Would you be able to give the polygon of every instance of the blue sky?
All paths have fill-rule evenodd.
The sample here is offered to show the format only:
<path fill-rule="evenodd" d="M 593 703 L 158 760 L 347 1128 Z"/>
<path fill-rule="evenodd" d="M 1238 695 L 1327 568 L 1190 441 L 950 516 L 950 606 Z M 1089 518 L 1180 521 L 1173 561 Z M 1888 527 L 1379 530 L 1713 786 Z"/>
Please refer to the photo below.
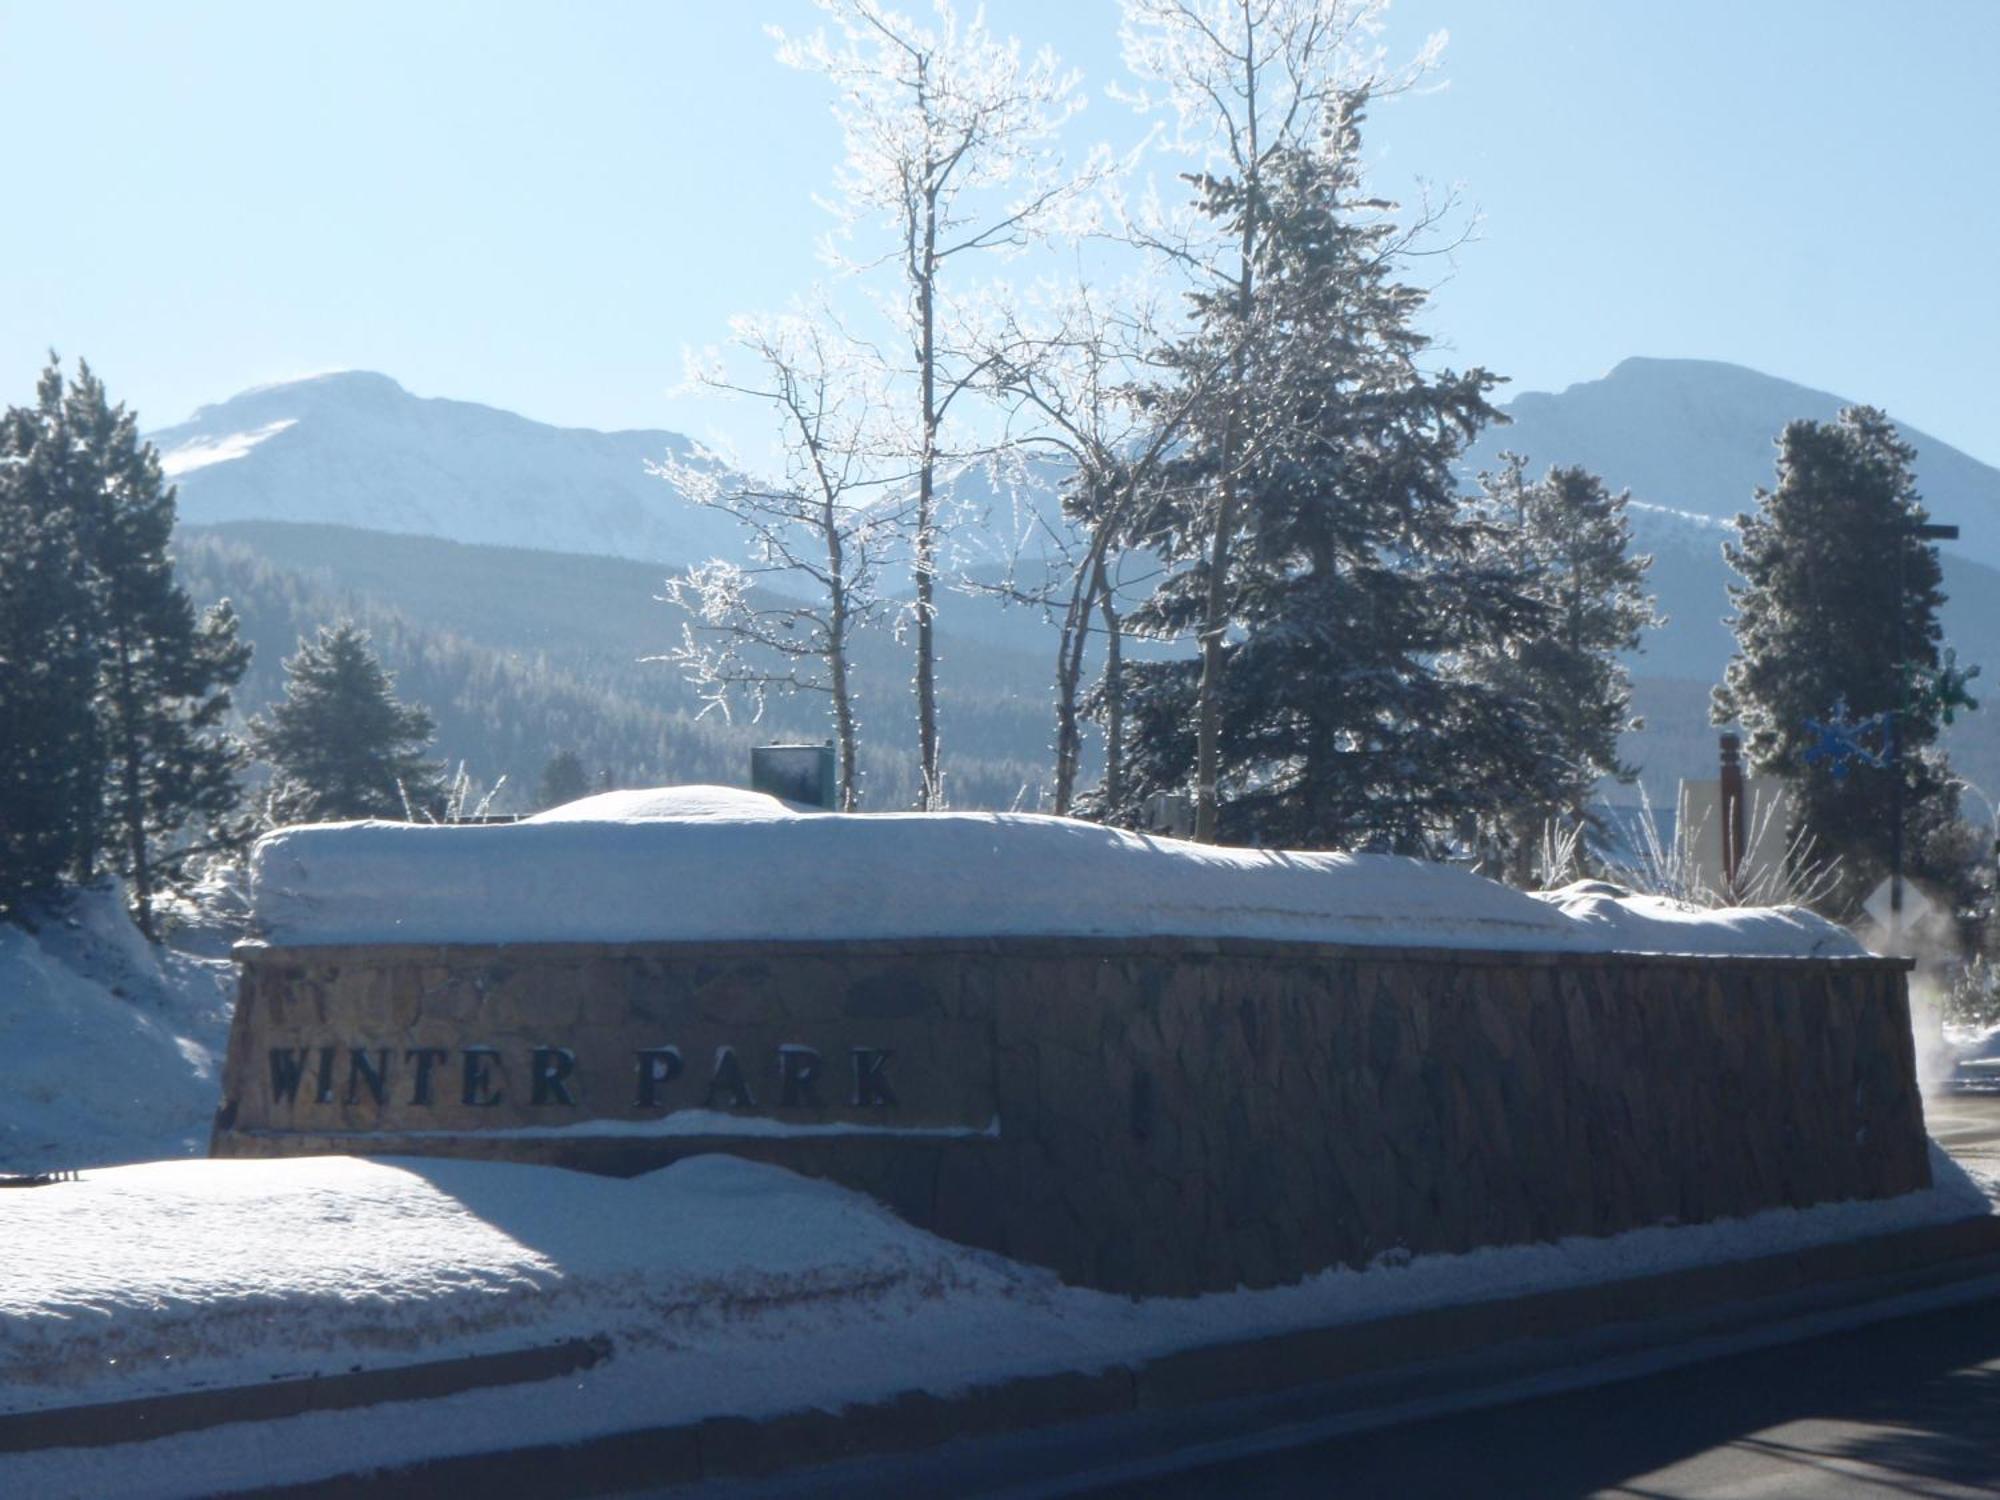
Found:
<path fill-rule="evenodd" d="M 46 347 L 87 356 L 152 427 L 253 384 L 339 367 L 379 368 L 419 393 L 481 400 L 565 425 L 713 427 L 718 418 L 675 395 L 684 345 L 717 342 L 730 312 L 779 307 L 821 275 L 813 247 L 826 222 L 811 201 L 838 156 L 820 85 L 775 64 L 761 24 L 811 25 L 805 0 L 658 0 L 644 4 L 88 3 L 0 0 L 0 399 L 25 399 Z M 1418 178 L 1459 185 L 1484 219 L 1436 295 L 1431 322 L 1458 364 L 1484 363 L 1523 389 L 1560 389 L 1634 354 L 1723 358 L 1871 402 L 1991 463 L 1999 463 L 2000 0 L 1932 0 L 1894 6 L 1848 0 L 1403 0 L 1390 15 L 1393 49 L 1448 28 L 1442 90 L 1378 109 L 1369 136 L 1378 187 L 1405 196 Z M 1111 0 L 992 0 L 994 27 L 1056 46 L 1099 90 L 1119 69 Z M 1132 131 L 1122 107 L 1097 96 L 1079 122 L 1078 141 Z"/>

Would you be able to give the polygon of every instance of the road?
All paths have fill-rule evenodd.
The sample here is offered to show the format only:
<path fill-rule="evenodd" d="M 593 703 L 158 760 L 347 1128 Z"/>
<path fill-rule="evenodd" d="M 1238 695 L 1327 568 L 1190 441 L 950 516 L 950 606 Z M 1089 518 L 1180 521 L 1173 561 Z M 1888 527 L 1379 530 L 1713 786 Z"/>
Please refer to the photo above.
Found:
<path fill-rule="evenodd" d="M 1925 1105 L 1927 1127 L 1933 1139 L 1969 1166 L 1988 1172 L 2000 1172 L 2000 1092 L 1943 1095 L 1927 1099 Z"/>
<path fill-rule="evenodd" d="M 1080 1491 L 1100 1499 L 1190 1500 L 1194 1497 L 1331 1497 L 1335 1500 L 1425 1500 L 1429 1497 L 1630 1497 L 1635 1500 L 1767 1500 L 1777 1497 L 1990 1497 L 2000 1493 L 2000 1298 L 1690 1367 L 1636 1381 L 1366 1433 L 1316 1445 L 1222 1462 L 1197 1470 Z"/>
<path fill-rule="evenodd" d="M 1632 1500 L 1871 1500 L 2000 1496 L 2000 1276 L 1987 1275 L 1968 1285 L 1919 1294 L 1893 1316 L 1798 1341 L 1731 1353 L 1596 1386 L 1589 1369 L 1532 1378 L 1533 1393 L 1483 1406 L 1451 1398 L 1448 1414 L 1396 1421 L 1415 1413 L 1285 1410 L 1286 1429 L 1239 1427 L 1233 1438 L 1197 1423 L 1156 1438 L 1094 1440 L 1090 1429 L 1036 1433 L 704 1489 L 700 1494 L 738 1500 L 873 1500 L 886 1495 L 986 1497 L 990 1500 L 1217 1500 L 1323 1500 L 1576 1500 L 1590 1495 Z M 1943 1096 L 1926 1102 L 1928 1129 L 1968 1168 L 2000 1177 L 2000 1093 Z"/>
<path fill-rule="evenodd" d="M 2000 1298 L 1683 1368 L 1637 1380 L 1219 1462 L 1197 1470 L 1074 1491 L 1106 1499 L 1184 1500 L 1218 1496 L 1420 1500 L 1424 1497 L 1628 1497 L 1644 1500 L 1771 1500 L 1775 1497 L 1927 1497 L 2000 1496 Z M 2000 1172 L 2000 1095 L 1950 1095 L 1926 1103 L 1931 1133 L 1969 1167 Z"/>

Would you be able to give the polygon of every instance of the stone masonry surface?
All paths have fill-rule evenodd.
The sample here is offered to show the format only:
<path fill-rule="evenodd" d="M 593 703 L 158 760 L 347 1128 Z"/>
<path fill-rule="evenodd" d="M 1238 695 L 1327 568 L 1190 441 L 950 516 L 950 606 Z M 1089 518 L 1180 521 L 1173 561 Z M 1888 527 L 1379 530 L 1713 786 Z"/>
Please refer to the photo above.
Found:
<path fill-rule="evenodd" d="M 1250 940 L 1003 938 L 856 942 L 266 949 L 247 944 L 214 1154 L 453 1154 L 538 1161 L 627 1175 L 715 1149 L 768 1160 L 872 1192 L 917 1224 L 1111 1290 L 1161 1295 L 1280 1283 L 1334 1264 L 1360 1266 L 1387 1252 L 1448 1252 L 1914 1191 L 1930 1181 L 1901 964 L 1892 960 L 1552 955 L 1344 947 Z"/>

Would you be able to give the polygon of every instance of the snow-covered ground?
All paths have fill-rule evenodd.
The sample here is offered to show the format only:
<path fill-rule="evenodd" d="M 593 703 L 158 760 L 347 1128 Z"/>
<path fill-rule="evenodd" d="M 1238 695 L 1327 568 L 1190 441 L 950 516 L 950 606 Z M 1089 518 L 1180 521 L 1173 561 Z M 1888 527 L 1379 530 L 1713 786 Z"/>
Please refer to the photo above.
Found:
<path fill-rule="evenodd" d="M 34 931 L 0 922 L 0 1171 L 17 1172 L 205 1154 L 234 990 L 233 965 L 224 957 L 199 957 L 147 944 L 126 916 L 120 891 L 109 887 L 83 891 L 38 917 Z"/>
<path fill-rule="evenodd" d="M 1905 1197 L 1446 1257 L 1395 1258 L 1276 1289 L 1140 1301 L 1063 1286 L 1050 1273 L 931 1237 L 862 1196 L 765 1165 L 708 1155 L 626 1182 L 522 1165 L 426 1160 L 125 1161 L 202 1150 L 227 1021 L 229 962 L 148 947 L 124 920 L 115 892 L 94 892 L 32 933 L 0 926 L 0 1167 L 84 1166 L 83 1180 L 5 1192 L 0 1218 L 0 1413 L 609 1337 L 613 1358 L 567 1379 L 398 1406 L 212 1429 L 142 1444 L 0 1456 L 0 1495 L 192 1495 L 243 1483 L 302 1481 L 350 1467 L 525 1442 L 567 1441 L 647 1425 L 865 1401 L 912 1388 L 943 1392 L 1031 1373 L 1105 1368 L 1203 1344 L 1671 1270 L 1991 1212 L 2000 1189 L 1934 1152 L 1935 1188 Z M 258 910 L 270 937 L 297 942 L 368 936 L 535 937 L 768 935 L 782 909 L 790 936 L 991 932 L 1195 932 L 1599 951 L 1858 952 L 1843 934 L 1799 912 L 1707 914 L 1588 886 L 1533 899 L 1468 876 L 1400 860 L 1208 850 L 1040 818 L 802 816 L 766 799 L 710 789 L 597 798 L 511 829 L 395 829 L 375 824 L 280 833 L 259 849 Z M 585 859 L 604 862 L 602 879 L 577 888 Z M 546 876 L 541 857 L 572 861 Z"/>
<path fill-rule="evenodd" d="M 1460 870 L 1401 857 L 1218 848 L 1034 814 L 832 814 L 800 811 L 769 797 L 715 786 L 604 793 L 516 824 L 476 828 L 359 822 L 280 829 L 258 842 L 251 863 L 257 933 L 273 945 L 1063 936 L 1258 938 L 1373 945 L 1585 952 L 1853 955 L 1866 951 L 1849 933 L 1801 908 L 1706 910 L 1588 882 L 1539 899 Z"/>
<path fill-rule="evenodd" d="M 613 1357 L 579 1376 L 420 1403 L 188 1434 L 141 1445 L 0 1456 L 0 1493 L 178 1495 L 245 1483 L 302 1480 L 346 1468 L 362 1452 L 375 1464 L 531 1442 L 554 1442 L 725 1413 L 755 1415 L 880 1398 L 911 1388 L 944 1393 L 1028 1373 L 1099 1369 L 1205 1344 L 1640 1275 L 1988 1213 L 2000 1184 L 1974 1180 L 1938 1151 L 1935 1188 L 1894 1200 L 1768 1212 L 1749 1219 L 1418 1259 L 1388 1257 L 1366 1271 L 1329 1271 L 1287 1288 L 1141 1301 L 1061 1285 L 1051 1274 L 933 1238 L 858 1194 L 765 1165 L 708 1155 L 627 1182 L 511 1164 L 335 1158 L 164 1163 L 87 1173 L 83 1181 L 24 1191 L 6 1207 L 7 1277 L 0 1285 L 0 1410 L 11 1411 L 527 1347 L 579 1335 L 608 1335 Z"/>

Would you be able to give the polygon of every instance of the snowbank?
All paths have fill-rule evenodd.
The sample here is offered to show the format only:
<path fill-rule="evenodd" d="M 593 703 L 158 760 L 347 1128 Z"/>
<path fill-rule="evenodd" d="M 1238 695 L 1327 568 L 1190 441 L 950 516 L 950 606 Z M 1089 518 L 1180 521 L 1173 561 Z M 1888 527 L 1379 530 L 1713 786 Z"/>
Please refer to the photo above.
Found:
<path fill-rule="evenodd" d="M 15 1410 L 348 1368 L 358 1361 L 374 1368 L 617 1330 L 641 1343 L 679 1341 L 752 1310 L 761 1318 L 840 1301 L 878 1305 L 899 1290 L 913 1297 L 998 1289 L 1011 1278 L 972 1252 L 922 1234 L 864 1196 L 766 1166 L 710 1155 L 633 1182 L 510 1164 L 322 1158 L 158 1163 L 88 1172 L 82 1181 L 17 1191 L 0 1234 L 9 1273 L 0 1283 L 0 1409 Z"/>
<path fill-rule="evenodd" d="M 0 922 L 0 1171 L 25 1171 L 193 1154 L 206 1151 L 231 1003 L 234 967 L 225 959 L 205 960 L 152 947 L 139 935 L 124 910 L 122 892 L 106 887 L 82 891 L 38 921 L 36 932 Z"/>
<path fill-rule="evenodd" d="M 257 933 L 272 945 L 902 938 L 1002 936 L 1226 937 L 1473 949 L 1771 954 L 1857 954 L 1865 951 L 1843 931 L 1799 909 L 1710 913 L 1606 895 L 1604 886 L 1543 901 L 1461 871 L 1399 857 L 1212 848 L 1036 814 L 836 814 L 804 813 L 760 794 L 696 787 L 603 794 L 510 826 L 450 827 L 355 823 L 281 829 L 263 838 L 252 856 Z"/>
<path fill-rule="evenodd" d="M 1051 1274 L 929 1237 L 862 1196 L 772 1167 L 711 1155 L 625 1182 L 505 1163 L 320 1159 L 168 1163 L 91 1173 L 82 1182 L 17 1193 L 0 1233 L 10 1272 L 0 1285 L 0 1409 L 12 1411 L 538 1345 L 577 1335 L 609 1334 L 614 1358 L 559 1382 L 200 1433 L 124 1447 L 0 1456 L 0 1492 L 28 1494 L 187 1494 L 304 1480 L 350 1467 L 358 1451 L 379 1464 L 530 1442 L 566 1442 L 643 1426 L 880 1399 L 911 1388 L 946 1393 L 1030 1373 L 1102 1369 L 1204 1344 L 1656 1273 L 1991 1213 L 1993 1189 L 1934 1150 L 1935 1188 L 1897 1199 L 1768 1212 L 1748 1219 L 1425 1258 L 1388 1256 L 1367 1271 L 1330 1271 L 1286 1288 L 1140 1301 L 1061 1285 Z"/>
<path fill-rule="evenodd" d="M 1869 951 L 1854 935 L 1803 907 L 1753 908 L 1707 908 L 1666 897 L 1634 894 L 1604 882 L 1586 881 L 1531 897 L 1554 908 L 1586 934 L 1585 947 L 1628 953 L 1859 955 Z"/>

